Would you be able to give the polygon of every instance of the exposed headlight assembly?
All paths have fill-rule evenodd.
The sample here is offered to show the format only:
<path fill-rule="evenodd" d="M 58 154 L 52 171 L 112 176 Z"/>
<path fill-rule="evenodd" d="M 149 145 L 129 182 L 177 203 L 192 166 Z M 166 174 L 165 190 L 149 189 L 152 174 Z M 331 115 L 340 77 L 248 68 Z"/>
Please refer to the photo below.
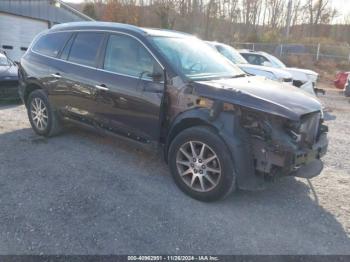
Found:
<path fill-rule="evenodd" d="M 269 120 L 265 117 L 253 112 L 243 112 L 241 122 L 242 120 L 242 126 L 253 136 L 260 139 L 265 140 L 270 140 L 271 138 L 272 131 L 272 127 Z"/>
<path fill-rule="evenodd" d="M 319 75 L 311 74 L 307 74 L 308 79 L 313 82 L 317 82 L 318 76 Z"/>

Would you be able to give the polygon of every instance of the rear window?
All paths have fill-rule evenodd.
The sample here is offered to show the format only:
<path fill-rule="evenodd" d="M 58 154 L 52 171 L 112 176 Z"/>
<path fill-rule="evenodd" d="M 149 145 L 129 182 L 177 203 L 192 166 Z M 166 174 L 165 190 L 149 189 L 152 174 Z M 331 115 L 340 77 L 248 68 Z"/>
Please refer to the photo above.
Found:
<path fill-rule="evenodd" d="M 91 66 L 91 67 L 96 66 L 99 51 L 103 42 L 104 34 L 102 33 L 87 32 L 85 33 L 78 33 L 71 48 L 69 55 L 68 60 L 82 65 Z"/>
<path fill-rule="evenodd" d="M 60 33 L 56 33 L 44 35 L 37 41 L 33 47 L 33 50 L 41 54 L 42 54 L 53 57 L 57 57 L 58 54 L 68 39 L 70 35 L 70 33 L 64 32 Z"/>

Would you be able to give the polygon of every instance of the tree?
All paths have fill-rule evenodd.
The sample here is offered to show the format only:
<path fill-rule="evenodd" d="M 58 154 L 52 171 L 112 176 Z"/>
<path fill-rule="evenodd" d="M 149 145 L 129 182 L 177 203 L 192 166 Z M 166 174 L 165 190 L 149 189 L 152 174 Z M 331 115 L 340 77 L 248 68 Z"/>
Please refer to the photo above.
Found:
<path fill-rule="evenodd" d="M 93 19 L 97 20 L 98 18 L 95 7 L 95 4 L 91 2 L 86 2 L 83 8 L 83 13 L 92 18 Z"/>

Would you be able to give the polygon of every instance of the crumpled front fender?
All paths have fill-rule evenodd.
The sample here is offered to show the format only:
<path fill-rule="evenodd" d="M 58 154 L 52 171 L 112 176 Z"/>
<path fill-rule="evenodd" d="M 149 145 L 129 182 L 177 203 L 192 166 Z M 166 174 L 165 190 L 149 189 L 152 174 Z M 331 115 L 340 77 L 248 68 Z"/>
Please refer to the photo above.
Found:
<path fill-rule="evenodd" d="M 224 141 L 228 148 L 234 165 L 234 176 L 235 174 L 238 188 L 248 190 L 259 190 L 264 188 L 264 185 L 259 177 L 255 175 L 253 155 L 252 154 L 250 137 L 246 130 L 241 127 L 239 118 L 240 117 L 231 112 L 220 112 L 215 119 L 211 119 L 212 117 L 210 109 L 204 108 L 197 108 L 185 112 L 179 115 L 172 123 L 168 138 L 166 145 L 166 149 L 168 149 L 173 138 L 179 132 L 178 128 L 187 125 L 182 124 L 194 120 L 199 124 L 205 125 L 214 128 L 218 134 Z"/>

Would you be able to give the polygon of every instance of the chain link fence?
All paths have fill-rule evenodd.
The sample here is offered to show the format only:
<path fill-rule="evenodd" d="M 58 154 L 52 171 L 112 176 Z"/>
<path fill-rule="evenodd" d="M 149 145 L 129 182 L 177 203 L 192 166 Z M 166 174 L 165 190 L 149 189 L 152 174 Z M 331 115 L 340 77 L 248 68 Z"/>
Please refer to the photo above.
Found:
<path fill-rule="evenodd" d="M 350 45 L 335 45 L 317 44 L 313 45 L 309 44 L 292 44 L 270 43 L 233 43 L 234 47 L 238 49 L 246 49 L 256 51 L 262 51 L 267 52 L 281 58 L 289 56 L 305 56 L 312 57 L 315 61 L 326 60 L 333 60 L 337 62 L 348 62 L 350 65 Z"/>

